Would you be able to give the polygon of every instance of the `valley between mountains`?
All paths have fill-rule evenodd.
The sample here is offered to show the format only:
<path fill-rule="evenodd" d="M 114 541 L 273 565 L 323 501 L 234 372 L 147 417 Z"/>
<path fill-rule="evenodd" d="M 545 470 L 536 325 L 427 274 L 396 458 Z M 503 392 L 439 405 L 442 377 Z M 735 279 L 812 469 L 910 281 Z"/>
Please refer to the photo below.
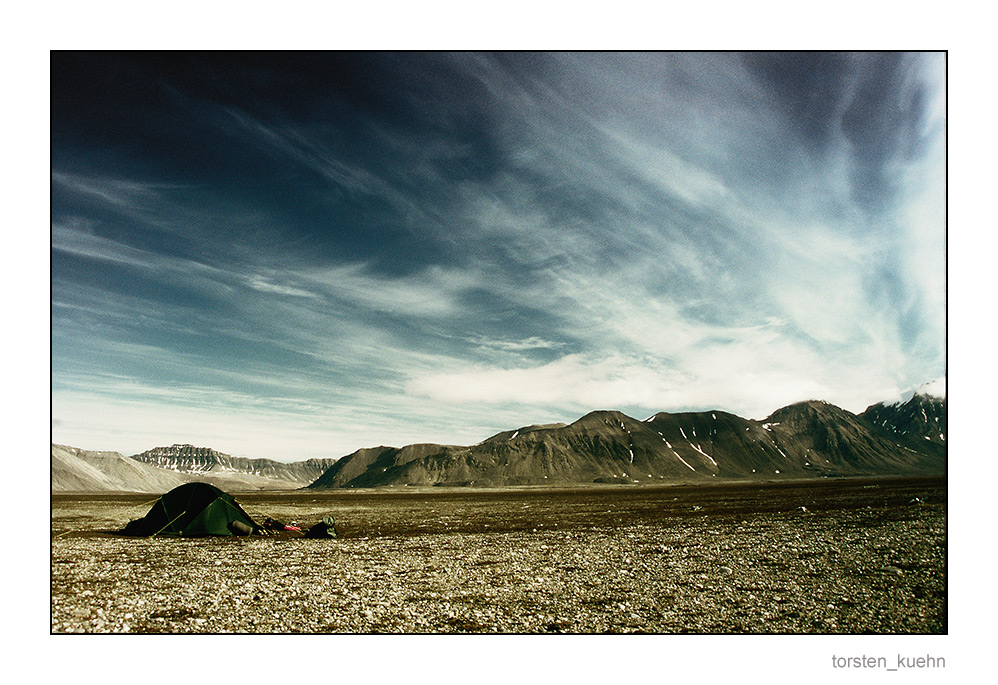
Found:
<path fill-rule="evenodd" d="M 901 475 L 943 475 L 946 470 L 946 400 L 918 393 L 905 402 L 877 403 L 858 415 L 822 401 L 811 400 L 781 408 L 762 421 L 747 419 L 722 411 L 659 413 L 640 421 L 617 411 L 594 411 L 569 424 L 532 425 L 502 432 L 471 446 L 420 444 L 363 448 L 338 459 L 315 459 L 291 463 L 234 457 L 209 448 L 184 445 L 160 447 L 132 456 L 52 444 L 52 492 L 162 492 L 184 482 L 202 480 L 232 491 L 425 486 L 485 487 L 689 483 Z"/>

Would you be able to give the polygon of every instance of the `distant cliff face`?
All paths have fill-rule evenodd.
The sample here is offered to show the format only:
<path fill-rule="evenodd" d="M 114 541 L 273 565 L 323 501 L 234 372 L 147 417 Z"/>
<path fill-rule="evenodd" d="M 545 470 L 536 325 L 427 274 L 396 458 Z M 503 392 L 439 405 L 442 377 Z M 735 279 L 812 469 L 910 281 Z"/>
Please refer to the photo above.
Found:
<path fill-rule="evenodd" d="M 202 473 L 207 472 L 228 462 L 229 456 L 209 448 L 197 447 L 187 444 L 177 444 L 167 447 L 157 447 L 139 454 L 130 456 L 134 460 L 161 468 L 183 473 Z"/>
<path fill-rule="evenodd" d="M 466 485 L 479 487 L 597 483 L 693 482 L 722 479 L 770 479 L 874 475 L 939 474 L 945 472 L 945 446 L 923 438 L 922 427 L 888 430 L 883 423 L 900 425 L 909 408 L 897 407 L 875 414 L 881 425 L 865 413 L 861 417 L 824 402 L 810 401 L 784 407 L 763 421 L 753 421 L 720 411 L 689 413 L 659 413 L 641 422 L 614 410 L 593 412 L 568 425 L 533 426 L 501 433 L 473 446 L 418 445 L 362 449 L 337 461 L 309 487 L 322 488 L 417 485 Z M 945 415 L 945 400 L 934 400 L 938 405 L 924 411 L 930 417 Z M 930 420 L 933 431 L 938 422 Z"/>
<path fill-rule="evenodd" d="M 130 457 L 137 461 L 175 472 L 187 474 L 215 474 L 228 473 L 249 475 L 278 480 L 295 482 L 304 485 L 311 483 L 334 463 L 334 459 L 318 459 L 289 463 L 280 462 L 268 459 L 251 459 L 231 456 L 206 447 L 198 447 L 188 444 L 177 444 L 167 447 L 158 447 Z"/>

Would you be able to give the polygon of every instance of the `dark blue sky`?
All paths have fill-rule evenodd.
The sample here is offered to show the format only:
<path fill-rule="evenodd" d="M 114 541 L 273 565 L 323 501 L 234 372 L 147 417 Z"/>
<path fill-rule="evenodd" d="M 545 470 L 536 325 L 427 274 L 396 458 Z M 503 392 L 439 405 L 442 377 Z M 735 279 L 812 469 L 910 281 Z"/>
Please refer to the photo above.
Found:
<path fill-rule="evenodd" d="M 573 420 L 590 409 L 617 408 L 641 418 L 656 411 L 719 408 L 759 419 L 786 403 L 815 397 L 856 410 L 943 375 L 945 354 L 944 112 L 945 64 L 942 53 L 87 53 L 55 52 L 51 58 L 53 440 L 60 443 L 132 453 L 170 442 L 193 442 L 238 455 L 284 459 L 340 456 L 358 447 L 423 441 L 469 443 L 526 423 Z"/>

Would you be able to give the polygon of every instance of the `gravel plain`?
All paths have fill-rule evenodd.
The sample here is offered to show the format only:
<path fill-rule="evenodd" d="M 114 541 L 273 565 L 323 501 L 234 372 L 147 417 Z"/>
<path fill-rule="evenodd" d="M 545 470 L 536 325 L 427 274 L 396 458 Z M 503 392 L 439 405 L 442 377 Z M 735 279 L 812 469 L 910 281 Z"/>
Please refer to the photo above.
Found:
<path fill-rule="evenodd" d="M 562 633 L 832 634 L 837 633 L 941 634 L 946 632 L 946 481 L 926 478 L 677 487 L 613 487 L 566 490 L 297 492 L 239 494 L 243 507 L 259 521 L 268 515 L 309 525 L 328 513 L 336 515 L 339 539 L 313 540 L 290 536 L 186 539 L 121 537 L 112 533 L 147 511 L 154 497 L 122 494 L 52 496 L 51 633 L 287 633 L 418 634 L 463 633 L 541 634 Z"/>

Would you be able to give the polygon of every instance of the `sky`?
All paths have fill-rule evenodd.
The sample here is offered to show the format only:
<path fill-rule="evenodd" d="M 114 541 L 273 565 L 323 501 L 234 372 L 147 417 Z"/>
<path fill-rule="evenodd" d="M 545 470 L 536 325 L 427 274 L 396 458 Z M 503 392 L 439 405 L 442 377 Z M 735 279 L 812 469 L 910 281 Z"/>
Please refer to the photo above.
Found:
<path fill-rule="evenodd" d="M 51 317 L 52 441 L 131 455 L 162 444 L 193 443 L 240 456 L 289 460 L 342 456 L 362 447 L 429 442 L 466 445 L 526 424 L 574 420 L 594 409 L 618 409 L 640 420 L 660 411 L 724 410 L 757 420 L 792 402 L 820 398 L 855 412 L 942 377 L 946 370 L 946 66 L 944 53 L 525 53 L 231 53 L 51 53 Z"/>

